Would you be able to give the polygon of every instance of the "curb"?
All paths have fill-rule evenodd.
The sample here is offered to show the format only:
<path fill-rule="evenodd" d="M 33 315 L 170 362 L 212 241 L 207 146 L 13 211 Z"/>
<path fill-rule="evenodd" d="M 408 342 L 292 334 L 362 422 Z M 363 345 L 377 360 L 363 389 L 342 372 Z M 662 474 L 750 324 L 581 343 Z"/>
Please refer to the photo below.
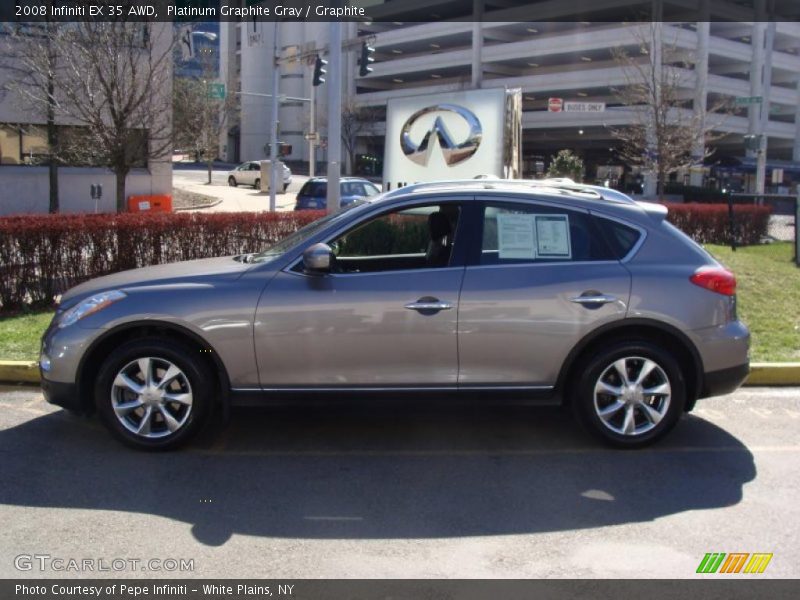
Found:
<path fill-rule="evenodd" d="M 800 385 L 800 363 L 752 363 L 750 366 L 750 373 L 744 385 L 753 386 L 783 386 Z"/>
<path fill-rule="evenodd" d="M 40 374 L 37 361 L 0 361 L 0 382 L 11 383 L 40 383 Z"/>
<path fill-rule="evenodd" d="M 202 205 L 187 207 L 174 207 L 172 212 L 184 212 L 193 211 L 204 210 L 215 207 L 222 203 L 224 201 L 221 199 L 217 199 L 209 203 Z"/>
<path fill-rule="evenodd" d="M 751 363 L 750 368 L 750 374 L 743 385 L 748 386 L 800 386 L 800 363 Z M 7 383 L 31 383 L 38 384 L 40 380 L 38 363 L 34 361 L 0 361 L 0 382 Z"/>

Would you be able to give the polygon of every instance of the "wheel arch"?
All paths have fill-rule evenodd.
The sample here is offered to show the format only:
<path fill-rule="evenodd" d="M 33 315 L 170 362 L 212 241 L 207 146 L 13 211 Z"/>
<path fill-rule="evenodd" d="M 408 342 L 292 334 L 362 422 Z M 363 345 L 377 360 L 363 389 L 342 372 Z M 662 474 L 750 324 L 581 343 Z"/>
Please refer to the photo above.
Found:
<path fill-rule="evenodd" d="M 569 398 L 570 387 L 575 380 L 573 371 L 581 365 L 583 359 L 601 345 L 623 340 L 645 340 L 664 346 L 674 354 L 686 377 L 686 412 L 691 411 L 702 389 L 704 371 L 702 359 L 695 345 L 683 332 L 671 325 L 657 320 L 642 318 L 632 318 L 609 323 L 589 333 L 574 346 L 561 367 L 555 387 L 561 394 L 566 403 Z"/>
<path fill-rule="evenodd" d="M 94 404 L 92 395 L 93 383 L 105 356 L 114 348 L 121 344 L 134 339 L 162 335 L 167 332 L 172 338 L 188 344 L 200 350 L 208 350 L 201 357 L 212 368 L 219 387 L 218 400 L 223 410 L 223 416 L 228 417 L 230 381 L 224 364 L 212 346 L 198 334 L 183 326 L 171 322 L 153 320 L 155 321 L 135 321 L 116 326 L 95 339 L 83 355 L 78 367 L 77 390 L 84 411 L 90 413 L 94 411 Z"/>

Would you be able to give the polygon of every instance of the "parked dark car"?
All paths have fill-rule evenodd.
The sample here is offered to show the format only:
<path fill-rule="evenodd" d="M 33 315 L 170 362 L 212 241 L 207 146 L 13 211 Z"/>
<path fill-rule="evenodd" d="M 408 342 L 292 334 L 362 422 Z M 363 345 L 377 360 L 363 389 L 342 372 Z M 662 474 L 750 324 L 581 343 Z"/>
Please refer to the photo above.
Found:
<path fill-rule="evenodd" d="M 297 196 L 295 210 L 320 209 L 327 209 L 327 181 L 327 177 L 316 177 L 308 180 L 302 187 Z M 380 189 L 374 184 L 366 179 L 351 177 L 343 177 L 340 181 L 340 189 L 341 205 L 346 206 L 358 200 L 372 197 L 380 193 Z"/>

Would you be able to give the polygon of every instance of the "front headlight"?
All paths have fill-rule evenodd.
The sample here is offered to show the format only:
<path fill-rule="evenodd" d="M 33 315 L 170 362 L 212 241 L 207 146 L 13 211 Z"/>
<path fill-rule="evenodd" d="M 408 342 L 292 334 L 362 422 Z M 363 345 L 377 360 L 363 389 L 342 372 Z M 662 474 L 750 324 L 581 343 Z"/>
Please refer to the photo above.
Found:
<path fill-rule="evenodd" d="M 113 290 L 97 294 L 85 299 L 73 307 L 65 311 L 59 321 L 58 328 L 64 328 L 73 324 L 85 317 L 100 311 L 117 301 L 127 297 L 124 292 L 117 290 Z"/>

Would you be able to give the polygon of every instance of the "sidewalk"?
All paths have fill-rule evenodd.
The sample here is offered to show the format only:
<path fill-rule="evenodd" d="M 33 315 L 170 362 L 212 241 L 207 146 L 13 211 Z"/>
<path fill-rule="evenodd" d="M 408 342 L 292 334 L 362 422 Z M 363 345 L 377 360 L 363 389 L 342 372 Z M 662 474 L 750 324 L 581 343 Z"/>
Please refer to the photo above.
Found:
<path fill-rule="evenodd" d="M 179 189 L 220 200 L 220 203 L 212 207 L 200 209 L 187 209 L 193 212 L 256 212 L 269 210 L 269 193 L 256 190 L 251 186 L 241 185 L 237 187 L 232 187 L 227 184 L 227 171 L 221 171 L 217 170 L 213 172 L 211 185 L 205 183 L 207 175 L 206 171 L 182 169 L 173 171 L 173 187 Z M 290 211 L 294 209 L 297 193 L 307 178 L 301 175 L 294 175 L 287 191 L 276 195 L 276 206 L 278 211 Z"/>

